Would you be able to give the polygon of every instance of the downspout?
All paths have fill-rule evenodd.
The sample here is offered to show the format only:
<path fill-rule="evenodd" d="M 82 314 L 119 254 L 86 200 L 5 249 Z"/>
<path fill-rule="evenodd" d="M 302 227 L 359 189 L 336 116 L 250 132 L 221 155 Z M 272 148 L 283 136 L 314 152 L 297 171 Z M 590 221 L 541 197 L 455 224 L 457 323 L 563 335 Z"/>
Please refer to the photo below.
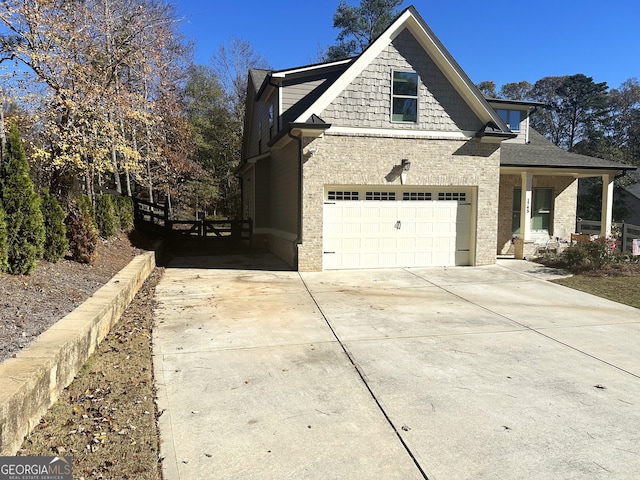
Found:
<path fill-rule="evenodd" d="M 296 247 L 301 244 L 302 244 L 302 239 L 303 215 L 302 211 L 303 205 L 303 200 L 302 196 L 303 192 L 302 180 L 303 180 L 302 170 L 303 162 L 303 144 L 302 137 L 294 135 L 289 130 L 288 136 L 297 141 L 298 145 L 298 226 L 297 237 L 295 243 Z M 298 253 L 296 248 L 296 260 Z"/>

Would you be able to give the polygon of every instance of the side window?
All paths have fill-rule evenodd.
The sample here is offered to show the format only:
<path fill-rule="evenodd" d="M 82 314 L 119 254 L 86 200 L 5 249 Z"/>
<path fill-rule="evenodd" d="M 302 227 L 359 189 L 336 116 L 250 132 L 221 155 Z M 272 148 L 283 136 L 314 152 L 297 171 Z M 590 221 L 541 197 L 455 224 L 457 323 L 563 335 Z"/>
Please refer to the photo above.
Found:
<path fill-rule="evenodd" d="M 515 132 L 520 131 L 521 112 L 519 110 L 515 110 L 497 109 L 496 111 L 501 118 L 507 125 L 510 129 L 510 130 Z"/>
<path fill-rule="evenodd" d="M 392 86 L 392 122 L 417 122 L 418 94 L 418 74 L 414 72 L 393 71 Z"/>

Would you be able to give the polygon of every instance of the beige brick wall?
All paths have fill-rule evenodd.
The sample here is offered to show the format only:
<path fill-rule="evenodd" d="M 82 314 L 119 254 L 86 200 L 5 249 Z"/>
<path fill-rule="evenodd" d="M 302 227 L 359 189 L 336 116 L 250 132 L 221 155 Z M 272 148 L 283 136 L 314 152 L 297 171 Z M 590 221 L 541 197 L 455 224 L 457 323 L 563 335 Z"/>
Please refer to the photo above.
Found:
<path fill-rule="evenodd" d="M 317 271 L 322 269 L 323 215 L 324 185 L 359 185 L 400 186 L 400 177 L 393 174 L 405 158 L 411 160 L 411 168 L 405 185 L 461 187 L 476 187 L 477 225 L 475 236 L 475 256 L 472 252 L 472 262 L 476 265 L 495 264 L 495 247 L 497 240 L 498 185 L 499 177 L 499 145 L 483 144 L 476 140 L 464 141 L 362 136 L 347 136 L 327 134 L 322 138 L 313 140 L 309 146 L 317 149 L 313 155 L 305 157 L 303 172 L 304 178 L 303 200 L 304 204 L 303 231 L 303 243 L 298 250 L 298 268 L 302 271 Z"/>
<path fill-rule="evenodd" d="M 555 237 L 570 239 L 570 234 L 575 232 L 577 200 L 577 180 L 572 177 L 564 176 L 539 176 L 533 175 L 533 188 L 553 188 L 554 201 L 552 217 L 553 229 L 550 233 Z M 516 187 L 522 187 L 521 175 L 500 175 L 498 235 L 497 253 L 506 254 L 510 252 L 512 229 L 513 194 Z"/>

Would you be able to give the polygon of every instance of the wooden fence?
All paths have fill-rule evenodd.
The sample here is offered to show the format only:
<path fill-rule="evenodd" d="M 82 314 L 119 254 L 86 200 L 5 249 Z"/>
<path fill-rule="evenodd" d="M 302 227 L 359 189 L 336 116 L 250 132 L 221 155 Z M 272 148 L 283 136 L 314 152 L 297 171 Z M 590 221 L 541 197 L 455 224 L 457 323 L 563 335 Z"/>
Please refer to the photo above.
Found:
<path fill-rule="evenodd" d="M 136 226 L 162 234 L 175 240 L 192 238 L 224 241 L 251 246 L 253 226 L 251 220 L 237 220 L 233 219 L 225 220 L 170 220 L 168 206 L 134 198 L 134 215 Z"/>

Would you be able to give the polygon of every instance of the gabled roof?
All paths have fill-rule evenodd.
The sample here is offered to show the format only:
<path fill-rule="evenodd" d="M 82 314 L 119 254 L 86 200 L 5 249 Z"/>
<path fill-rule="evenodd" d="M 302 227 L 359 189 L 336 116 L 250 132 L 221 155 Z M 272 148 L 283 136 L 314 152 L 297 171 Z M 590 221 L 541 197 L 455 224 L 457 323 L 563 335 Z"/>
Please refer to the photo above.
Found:
<path fill-rule="evenodd" d="M 602 159 L 568 152 L 553 144 L 542 135 L 530 127 L 528 143 L 511 143 L 505 142 L 501 144 L 501 158 L 500 163 L 501 167 L 511 167 L 553 169 L 586 170 L 616 170 L 620 171 L 635 170 L 634 166 L 617 163 Z"/>
<path fill-rule="evenodd" d="M 313 115 L 320 115 L 351 82 L 404 30 L 408 29 L 439 68 L 452 85 L 482 122 L 494 128 L 494 136 L 502 135 L 509 137 L 513 136 L 510 130 L 485 99 L 481 93 L 435 35 L 412 5 L 402 12 L 394 22 L 362 53 L 352 61 L 336 81 L 308 108 L 296 119 L 295 123 L 304 123 Z"/>
<path fill-rule="evenodd" d="M 254 91 L 257 92 L 260 90 L 265 80 L 270 73 L 269 70 L 253 68 L 249 70 L 249 78 L 253 85 Z"/>

